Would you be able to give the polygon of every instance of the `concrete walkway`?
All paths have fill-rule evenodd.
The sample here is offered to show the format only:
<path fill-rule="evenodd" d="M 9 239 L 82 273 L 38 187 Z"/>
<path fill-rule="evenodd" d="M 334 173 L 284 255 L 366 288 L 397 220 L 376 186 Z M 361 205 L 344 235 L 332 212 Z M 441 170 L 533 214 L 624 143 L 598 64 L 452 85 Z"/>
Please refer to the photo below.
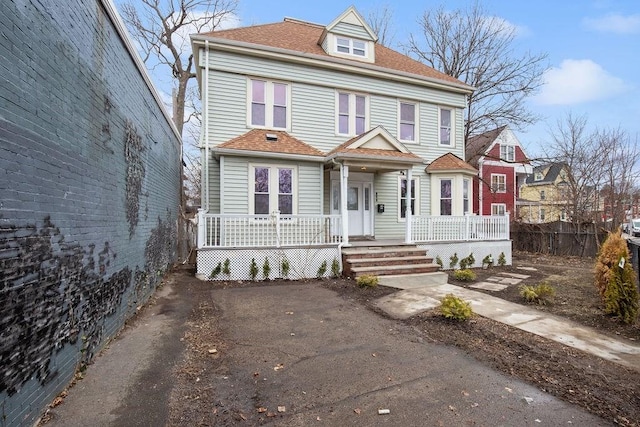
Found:
<path fill-rule="evenodd" d="M 473 311 L 480 315 L 581 350 L 630 368 L 640 370 L 640 345 L 632 345 L 599 333 L 594 329 L 583 326 L 566 319 L 480 292 L 448 284 L 446 273 L 438 273 L 379 277 L 381 285 L 401 289 L 401 291 L 381 298 L 376 303 L 379 308 L 394 318 L 403 319 L 439 306 L 441 298 L 448 294 L 453 294 L 471 303 Z"/>

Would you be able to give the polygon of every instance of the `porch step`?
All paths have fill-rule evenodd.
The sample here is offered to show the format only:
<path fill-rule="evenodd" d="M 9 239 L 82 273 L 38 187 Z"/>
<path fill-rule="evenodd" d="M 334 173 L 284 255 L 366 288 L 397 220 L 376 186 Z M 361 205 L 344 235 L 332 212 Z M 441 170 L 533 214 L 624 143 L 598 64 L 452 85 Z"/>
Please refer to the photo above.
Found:
<path fill-rule="evenodd" d="M 372 245 L 370 246 L 364 246 L 343 248 L 342 254 L 343 268 L 343 275 L 354 278 L 364 275 L 395 275 L 425 273 L 434 272 L 440 269 L 439 265 L 433 263 L 433 259 L 427 257 L 426 250 L 421 249 L 414 245 L 392 245 L 386 246 Z"/>

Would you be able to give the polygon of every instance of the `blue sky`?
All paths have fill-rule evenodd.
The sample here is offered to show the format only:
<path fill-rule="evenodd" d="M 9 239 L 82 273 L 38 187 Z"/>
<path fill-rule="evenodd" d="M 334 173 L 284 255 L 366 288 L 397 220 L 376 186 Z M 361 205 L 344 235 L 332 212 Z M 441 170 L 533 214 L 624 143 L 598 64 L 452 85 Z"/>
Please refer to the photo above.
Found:
<path fill-rule="evenodd" d="M 589 125 L 593 128 L 621 128 L 627 131 L 634 140 L 640 133 L 640 0 L 482 0 L 482 4 L 488 14 L 502 18 L 518 29 L 514 47 L 521 52 L 528 50 L 534 53 L 547 53 L 549 70 L 545 76 L 546 83 L 539 95 L 529 101 L 531 109 L 544 118 L 536 124 L 515 133 L 531 157 L 542 156 L 542 147 L 549 143 L 549 131 L 570 112 L 574 115 L 587 115 Z M 401 45 L 408 40 L 409 35 L 421 36 L 418 20 L 429 7 L 436 8 L 443 2 L 404 0 L 400 2 L 381 0 L 354 0 L 347 2 L 336 0 L 310 1 L 290 0 L 271 1 L 259 0 L 239 0 L 238 21 L 240 26 L 278 22 L 286 16 L 322 24 L 329 24 L 351 4 L 366 18 L 371 11 L 387 7 L 392 11 L 393 47 L 403 52 Z M 169 76 L 157 76 L 158 71 L 168 74 L 161 68 L 151 73 L 164 95 L 171 93 Z M 469 6 L 475 0 L 448 0 L 445 7 L 452 10 Z M 114 0 L 118 7 L 124 0 Z"/>
<path fill-rule="evenodd" d="M 587 114 L 589 126 L 621 128 L 627 130 L 634 139 L 640 132 L 640 0 L 538 0 L 534 1 L 486 0 L 481 3 L 490 14 L 504 19 L 517 28 L 516 50 L 548 53 L 549 70 L 545 77 L 547 83 L 539 95 L 529 102 L 530 107 L 544 119 L 516 134 L 531 156 L 541 155 L 541 147 L 549 141 L 549 129 L 570 112 L 575 115 Z M 386 6 L 393 11 L 394 47 L 402 51 L 398 45 L 408 40 L 409 35 L 421 36 L 418 20 L 429 7 L 437 8 L 442 2 L 408 1 L 394 2 L 355 0 L 350 3 L 336 0 L 325 0 L 321 2 L 240 0 L 238 15 L 242 26 L 280 21 L 287 16 L 327 25 L 352 3 L 366 19 L 369 12 Z M 447 0 L 446 9 L 454 9 L 469 6 L 473 0 Z"/>

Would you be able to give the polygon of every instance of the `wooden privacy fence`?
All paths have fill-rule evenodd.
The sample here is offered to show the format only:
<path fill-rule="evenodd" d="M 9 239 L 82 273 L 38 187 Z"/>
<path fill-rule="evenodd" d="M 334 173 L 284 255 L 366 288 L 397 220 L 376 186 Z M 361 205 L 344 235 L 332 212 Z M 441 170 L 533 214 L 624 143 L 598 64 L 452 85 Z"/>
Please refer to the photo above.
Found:
<path fill-rule="evenodd" d="M 511 226 L 511 232 L 512 246 L 514 250 L 556 255 L 563 255 L 595 257 L 601 245 L 608 233 L 596 224 L 592 223 L 575 224 L 566 222 L 557 221 L 552 223 L 534 224 L 514 222 Z"/>

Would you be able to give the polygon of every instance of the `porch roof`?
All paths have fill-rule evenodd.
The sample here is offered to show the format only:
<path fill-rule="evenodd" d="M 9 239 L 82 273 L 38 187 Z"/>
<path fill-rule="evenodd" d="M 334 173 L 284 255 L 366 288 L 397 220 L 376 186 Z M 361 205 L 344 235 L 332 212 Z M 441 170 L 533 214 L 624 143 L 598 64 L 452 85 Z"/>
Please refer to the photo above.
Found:
<path fill-rule="evenodd" d="M 436 159 L 427 166 L 426 172 L 431 173 L 461 172 L 474 175 L 478 173 L 478 170 L 458 157 L 451 153 L 446 153 Z"/>
<path fill-rule="evenodd" d="M 298 158 L 302 157 L 307 160 L 323 162 L 325 155 L 323 152 L 307 144 L 283 131 L 270 130 L 264 129 L 253 129 L 246 133 L 221 144 L 211 150 L 218 154 L 229 154 L 254 156 L 263 157 L 275 156 L 280 157 L 294 157 Z"/>

